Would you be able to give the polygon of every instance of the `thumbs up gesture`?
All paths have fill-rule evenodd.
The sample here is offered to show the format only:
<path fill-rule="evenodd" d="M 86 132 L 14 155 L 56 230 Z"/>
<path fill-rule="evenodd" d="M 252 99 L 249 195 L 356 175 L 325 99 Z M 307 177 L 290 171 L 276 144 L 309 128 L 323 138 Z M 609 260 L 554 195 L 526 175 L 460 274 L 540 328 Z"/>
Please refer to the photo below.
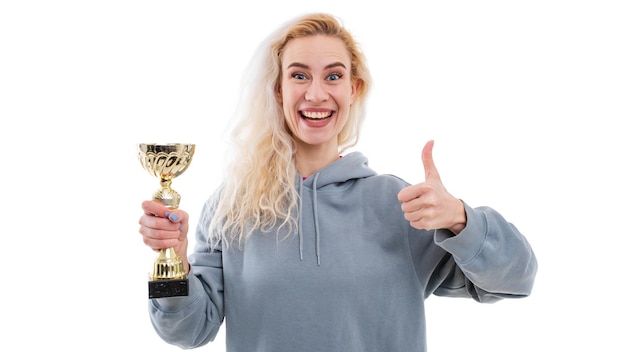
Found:
<path fill-rule="evenodd" d="M 437 229 L 448 229 L 454 233 L 457 234 L 465 228 L 466 221 L 466 217 L 463 203 L 458 199 L 452 196 L 445 188 L 433 161 L 432 152 L 434 141 L 430 140 L 424 147 L 422 153 L 422 161 L 425 173 L 425 181 L 421 183 L 406 187 L 398 193 L 398 199 L 402 203 L 401 207 L 404 213 L 406 218 L 414 228 L 430 230 Z"/>

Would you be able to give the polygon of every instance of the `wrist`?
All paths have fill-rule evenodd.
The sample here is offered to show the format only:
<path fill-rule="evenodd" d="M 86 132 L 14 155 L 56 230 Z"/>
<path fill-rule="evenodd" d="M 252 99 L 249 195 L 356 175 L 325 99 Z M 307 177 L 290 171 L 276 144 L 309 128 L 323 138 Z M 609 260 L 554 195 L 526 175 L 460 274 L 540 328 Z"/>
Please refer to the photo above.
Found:
<path fill-rule="evenodd" d="M 456 235 L 457 235 L 465 228 L 467 221 L 464 204 L 461 200 L 458 200 L 459 206 L 459 211 L 456 213 L 458 214 L 455 218 L 454 225 L 448 229 Z"/>

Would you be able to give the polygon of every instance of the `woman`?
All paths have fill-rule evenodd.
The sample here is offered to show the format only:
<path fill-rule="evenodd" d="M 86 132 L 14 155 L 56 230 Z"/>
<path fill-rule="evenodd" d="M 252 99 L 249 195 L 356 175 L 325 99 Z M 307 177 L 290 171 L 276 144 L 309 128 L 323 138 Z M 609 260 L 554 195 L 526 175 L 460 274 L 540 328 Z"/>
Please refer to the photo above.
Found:
<path fill-rule="evenodd" d="M 371 81 L 363 55 L 351 36 L 333 16 L 312 13 L 288 23 L 262 43 L 245 77 L 247 81 L 233 135 L 235 151 L 223 183 L 205 206 L 196 231 L 196 248 L 187 256 L 188 214 L 181 209 L 172 212 L 154 201 L 144 201 L 140 231 L 146 244 L 154 249 L 174 247 L 189 271 L 189 296 L 150 300 L 150 316 L 157 333 L 169 343 L 190 349 L 212 341 L 225 318 L 227 351 L 426 351 L 424 301 L 430 294 L 469 297 L 481 302 L 491 302 L 508 297 L 523 297 L 530 294 L 536 270 L 536 259 L 524 236 L 498 213 L 487 207 L 473 208 L 446 192 L 432 159 L 432 141 L 425 145 L 422 156 L 426 175 L 425 182 L 413 186 L 394 176 L 375 174 L 362 154 L 355 152 L 342 156 L 342 152 L 356 143 L 364 116 L 364 105 Z"/>

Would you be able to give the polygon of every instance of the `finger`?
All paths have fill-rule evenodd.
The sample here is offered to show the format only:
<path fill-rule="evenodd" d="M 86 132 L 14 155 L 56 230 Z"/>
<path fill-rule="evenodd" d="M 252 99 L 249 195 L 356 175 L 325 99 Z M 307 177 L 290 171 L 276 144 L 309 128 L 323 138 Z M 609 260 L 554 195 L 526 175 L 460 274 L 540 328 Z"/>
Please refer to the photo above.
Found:
<path fill-rule="evenodd" d="M 179 209 L 173 210 L 165 206 L 159 202 L 154 200 L 144 201 L 142 204 L 145 214 L 169 219 L 171 222 L 178 223 L 186 222 L 188 215 L 185 211 Z"/>
<path fill-rule="evenodd" d="M 175 223 L 179 223 L 182 225 L 183 223 L 187 223 L 188 215 L 185 211 L 178 209 L 174 210 L 171 210 L 167 211 L 165 215 L 171 222 Z"/>
<path fill-rule="evenodd" d="M 399 201 L 404 203 L 412 200 L 419 197 L 423 192 L 422 188 L 420 184 L 409 186 L 408 186 L 404 188 L 399 192 L 397 196 Z"/>
<path fill-rule="evenodd" d="M 144 214 L 140 219 L 139 223 L 142 229 L 150 232 L 155 231 L 167 231 L 165 232 L 180 231 L 181 224 L 174 223 L 168 219 L 148 214 Z M 146 235 L 150 235 L 147 232 Z"/>
<path fill-rule="evenodd" d="M 148 246 L 154 250 L 158 250 L 166 248 L 172 248 L 179 245 L 181 241 L 179 236 L 175 236 L 175 233 L 164 233 L 166 232 L 151 233 L 147 234 L 142 232 L 144 244 Z"/>
<path fill-rule="evenodd" d="M 418 184 L 420 185 L 411 186 L 417 188 L 419 193 L 413 198 L 402 202 L 401 206 L 402 212 L 409 213 L 416 212 L 436 206 L 436 196 L 433 191 L 432 187 L 426 184 Z"/>
<path fill-rule="evenodd" d="M 403 188 L 397 195 L 398 200 L 401 202 L 407 202 L 415 198 L 416 195 L 411 185 L 407 187 Z"/>
<path fill-rule="evenodd" d="M 142 207 L 143 209 L 145 214 L 164 218 L 167 217 L 167 213 L 171 210 L 159 202 L 154 200 L 147 200 L 143 202 L 142 203 Z"/>
<path fill-rule="evenodd" d="M 433 147 L 435 141 L 431 140 L 427 142 L 422 151 L 422 161 L 424 168 L 426 181 L 433 180 L 440 180 L 440 177 L 438 171 L 435 166 L 432 154 Z"/>

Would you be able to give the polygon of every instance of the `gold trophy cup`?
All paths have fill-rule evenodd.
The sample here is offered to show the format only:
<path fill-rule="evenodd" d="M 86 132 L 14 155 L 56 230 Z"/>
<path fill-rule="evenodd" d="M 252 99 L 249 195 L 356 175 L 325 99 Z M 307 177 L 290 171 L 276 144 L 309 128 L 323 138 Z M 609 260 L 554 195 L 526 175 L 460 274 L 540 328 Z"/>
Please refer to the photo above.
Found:
<path fill-rule="evenodd" d="M 195 149 L 195 144 L 184 144 L 172 143 L 170 144 L 138 144 L 138 154 L 139 160 L 145 170 L 155 177 L 159 178 L 161 187 L 153 195 L 152 199 L 158 201 L 173 210 L 178 208 L 181 196 L 171 188 L 171 183 L 174 178 L 182 174 L 190 165 Z M 182 296 L 188 296 L 188 281 L 182 260 L 172 248 L 161 249 L 154 263 L 154 269 L 149 282 L 149 298 L 156 298 Z"/>

